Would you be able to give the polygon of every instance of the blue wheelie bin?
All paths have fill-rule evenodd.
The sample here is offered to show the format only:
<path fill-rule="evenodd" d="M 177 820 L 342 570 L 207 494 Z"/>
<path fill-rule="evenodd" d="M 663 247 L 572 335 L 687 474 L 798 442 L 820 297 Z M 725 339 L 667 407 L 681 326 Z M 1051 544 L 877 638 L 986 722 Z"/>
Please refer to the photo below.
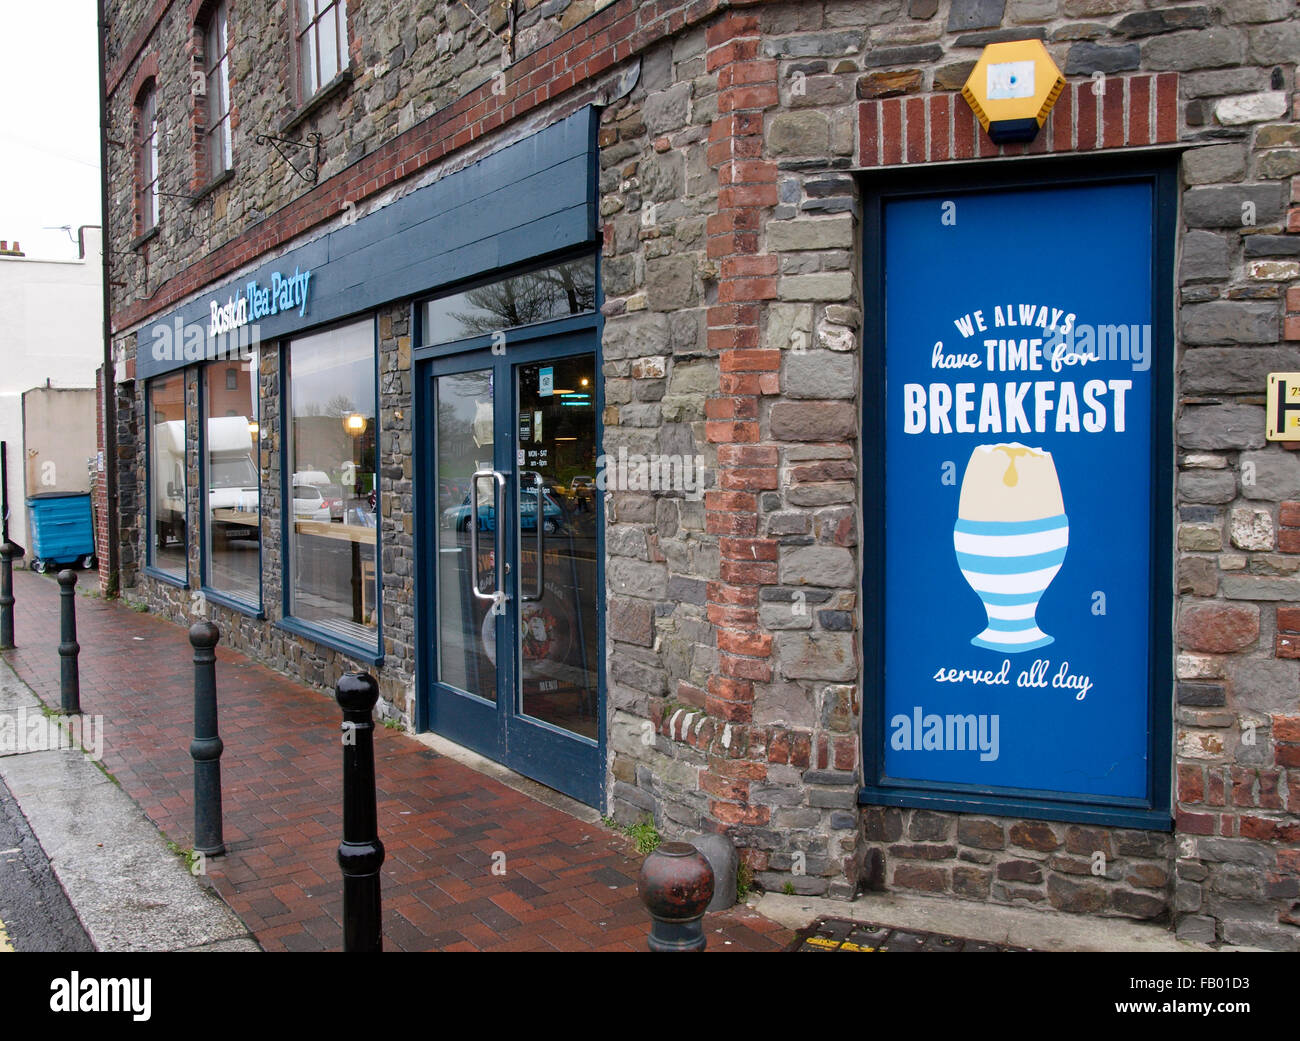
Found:
<path fill-rule="evenodd" d="M 45 493 L 27 497 L 32 545 L 31 570 L 43 573 L 58 564 L 77 564 L 86 569 L 95 565 L 91 502 L 89 493 Z"/>

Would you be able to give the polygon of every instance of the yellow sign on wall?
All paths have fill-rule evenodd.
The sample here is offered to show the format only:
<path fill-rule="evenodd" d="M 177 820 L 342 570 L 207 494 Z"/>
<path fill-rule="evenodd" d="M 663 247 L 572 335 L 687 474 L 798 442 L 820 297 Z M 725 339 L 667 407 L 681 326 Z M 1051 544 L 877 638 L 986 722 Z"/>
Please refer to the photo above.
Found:
<path fill-rule="evenodd" d="M 1300 372 L 1269 373 L 1266 400 L 1266 439 L 1273 441 L 1300 441 Z"/>
<path fill-rule="evenodd" d="M 1041 128 L 1064 87 L 1065 79 L 1040 40 L 1025 40 L 991 44 L 986 47 L 961 92 L 992 140 L 997 144 L 1032 141 Z"/>

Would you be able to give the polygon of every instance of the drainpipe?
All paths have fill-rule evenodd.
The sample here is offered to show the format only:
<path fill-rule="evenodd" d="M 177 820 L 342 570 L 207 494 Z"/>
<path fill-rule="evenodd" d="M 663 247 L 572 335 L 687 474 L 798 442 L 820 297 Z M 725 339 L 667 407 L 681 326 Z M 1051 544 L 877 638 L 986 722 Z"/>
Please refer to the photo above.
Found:
<path fill-rule="evenodd" d="M 107 73 L 106 43 L 107 35 L 105 0 L 97 0 L 101 176 L 101 241 L 103 296 L 103 367 L 102 394 L 105 506 L 107 517 L 107 538 L 106 555 L 108 592 L 117 593 L 119 578 L 117 456 L 115 400 L 116 385 L 112 346 L 111 297 L 111 231 L 109 219 L 109 177 Z"/>

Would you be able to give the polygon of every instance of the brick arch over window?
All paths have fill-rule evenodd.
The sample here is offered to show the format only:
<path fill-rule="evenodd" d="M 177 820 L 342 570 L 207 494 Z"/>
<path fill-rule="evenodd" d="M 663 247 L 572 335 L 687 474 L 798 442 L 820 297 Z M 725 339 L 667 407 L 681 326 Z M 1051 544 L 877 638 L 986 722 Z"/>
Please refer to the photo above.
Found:
<path fill-rule="evenodd" d="M 193 187 L 198 191 L 223 177 L 233 167 L 233 131 L 238 120 L 231 100 L 230 67 L 229 0 L 196 0 L 189 5 L 192 22 L 190 83 L 191 87 L 194 160 Z"/>
<path fill-rule="evenodd" d="M 134 173 L 134 235 L 138 237 L 153 231 L 160 221 L 160 165 L 157 61 L 156 56 L 150 55 L 143 60 L 132 82 L 133 115 L 132 136 L 132 153 Z"/>

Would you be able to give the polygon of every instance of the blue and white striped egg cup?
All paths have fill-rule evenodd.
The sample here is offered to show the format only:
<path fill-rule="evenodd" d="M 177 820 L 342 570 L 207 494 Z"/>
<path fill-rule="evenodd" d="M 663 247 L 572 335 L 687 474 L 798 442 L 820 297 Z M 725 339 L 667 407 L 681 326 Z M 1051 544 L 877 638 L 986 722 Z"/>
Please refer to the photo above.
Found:
<path fill-rule="evenodd" d="M 1040 630 L 1035 617 L 1039 601 L 1061 567 L 1067 551 L 1069 539 L 1068 517 L 1063 513 L 1052 517 L 1020 521 L 974 521 L 959 517 L 954 528 L 954 543 L 958 564 L 966 581 L 982 600 L 987 616 L 987 628 L 970 640 L 973 645 L 1002 653 L 1020 653 L 1053 644 L 1054 638 Z"/>

